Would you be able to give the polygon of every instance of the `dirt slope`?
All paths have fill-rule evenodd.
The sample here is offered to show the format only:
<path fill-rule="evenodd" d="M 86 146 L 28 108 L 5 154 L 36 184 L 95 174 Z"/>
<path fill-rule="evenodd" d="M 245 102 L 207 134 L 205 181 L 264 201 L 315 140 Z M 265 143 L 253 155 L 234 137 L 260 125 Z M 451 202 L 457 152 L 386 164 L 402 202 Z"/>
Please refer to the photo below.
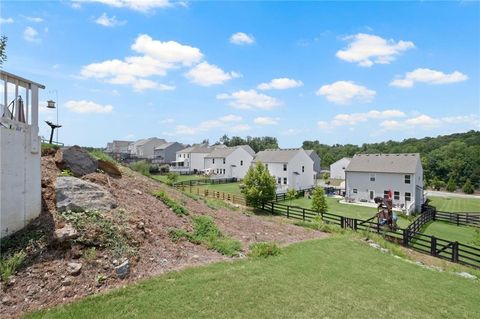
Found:
<path fill-rule="evenodd" d="M 82 178 L 106 187 L 118 201 L 118 209 L 109 213 L 112 218 L 121 211 L 126 213 L 126 220 L 124 225 L 137 252 L 136 256 L 130 259 L 130 275 L 124 280 L 117 279 L 114 268 L 117 261 L 108 250 L 97 249 L 95 256 L 87 259 L 84 246 L 74 244 L 63 246 L 53 245 L 52 236 L 55 229 L 64 225 L 55 210 L 55 179 L 60 173 L 53 159 L 53 155 L 42 157 L 42 192 L 44 208 L 42 215 L 23 231 L 17 234 L 12 240 L 19 242 L 23 240 L 28 256 L 24 264 L 12 279 L 10 285 L 3 285 L 0 291 L 0 313 L 2 318 L 17 317 L 25 312 L 68 302 L 79 298 L 133 282 L 141 278 L 148 277 L 188 266 L 232 259 L 221 255 L 202 246 L 192 244 L 186 241 L 172 242 L 168 235 L 168 230 L 172 227 L 190 229 L 189 217 L 178 217 L 160 201 L 151 195 L 154 190 L 164 189 L 172 198 L 184 202 L 191 214 L 209 215 L 214 217 L 216 223 L 222 232 L 242 242 L 244 254 L 250 244 L 257 241 L 275 241 L 281 244 L 286 244 L 302 240 L 324 237 L 325 234 L 294 226 L 279 217 L 257 216 L 250 216 L 238 211 L 223 209 L 214 210 L 208 207 L 201 201 L 196 201 L 151 179 L 136 173 L 126 168 L 122 168 L 123 178 L 113 178 L 101 173 L 92 173 Z M 76 276 L 68 276 L 67 263 L 72 262 L 82 263 L 81 273 Z M 104 282 L 98 284 L 98 276 L 105 277 Z"/>

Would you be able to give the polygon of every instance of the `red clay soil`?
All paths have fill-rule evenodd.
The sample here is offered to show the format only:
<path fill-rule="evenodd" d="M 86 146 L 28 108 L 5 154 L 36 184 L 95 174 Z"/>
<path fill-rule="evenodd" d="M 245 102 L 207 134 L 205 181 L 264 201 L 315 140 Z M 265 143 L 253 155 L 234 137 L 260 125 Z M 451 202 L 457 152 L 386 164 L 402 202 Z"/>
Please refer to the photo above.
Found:
<path fill-rule="evenodd" d="M 27 236 L 35 238 L 34 244 L 25 245 L 28 256 L 23 265 L 11 279 L 8 285 L 2 284 L 0 291 L 0 315 L 1 319 L 19 317 L 26 312 L 70 302 L 83 297 L 125 285 L 143 278 L 158 275 L 168 271 L 225 260 L 237 259 L 225 256 L 201 246 L 185 241 L 173 242 L 168 235 L 168 230 L 173 227 L 191 230 L 190 217 L 178 217 L 160 201 L 151 195 L 155 190 L 162 189 L 175 199 L 183 202 L 191 214 L 211 215 L 223 233 L 241 241 L 243 247 L 242 256 L 246 253 L 250 244 L 259 241 L 274 241 L 282 245 L 309 239 L 326 237 L 326 234 L 295 226 L 280 217 L 261 216 L 244 214 L 241 210 L 233 211 L 226 209 L 213 210 L 200 201 L 196 201 L 158 182 L 122 167 L 122 178 L 113 178 L 101 173 L 92 173 L 82 178 L 101 185 L 110 191 L 117 200 L 118 209 L 107 214 L 114 216 L 121 209 L 127 213 L 129 237 L 137 251 L 136 258 L 130 258 L 130 275 L 122 281 L 116 277 L 114 269 L 116 260 L 108 250 L 98 250 L 95 258 L 86 259 L 82 254 L 85 247 L 75 244 L 62 247 L 53 245 L 52 236 L 55 229 L 64 226 L 56 213 L 55 202 L 55 181 L 60 172 L 53 159 L 53 154 L 42 157 L 42 181 L 43 211 L 40 217 L 33 221 L 30 226 L 16 235 L 13 240 L 23 239 Z M 69 276 L 67 272 L 67 263 L 74 261 L 83 265 L 80 274 L 76 276 Z M 102 284 L 96 282 L 99 275 L 107 277 Z"/>

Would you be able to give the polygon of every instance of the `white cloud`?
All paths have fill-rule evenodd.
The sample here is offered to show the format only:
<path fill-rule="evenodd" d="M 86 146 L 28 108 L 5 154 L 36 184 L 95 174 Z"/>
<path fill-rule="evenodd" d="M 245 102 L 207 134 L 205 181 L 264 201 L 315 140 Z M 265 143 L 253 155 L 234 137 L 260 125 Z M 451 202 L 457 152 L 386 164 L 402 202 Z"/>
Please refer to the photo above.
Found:
<path fill-rule="evenodd" d="M 71 100 L 67 102 L 66 101 L 65 106 L 71 111 L 77 113 L 109 113 L 113 110 L 113 106 L 108 104 L 109 105 L 103 105 L 95 103 L 95 102 L 83 100 L 77 101 Z"/>
<path fill-rule="evenodd" d="M 258 125 L 277 125 L 278 123 L 279 118 L 265 117 L 256 117 L 253 122 Z"/>
<path fill-rule="evenodd" d="M 413 71 L 409 72 L 405 74 L 404 78 L 398 78 L 391 81 L 390 86 L 393 86 L 403 88 L 410 88 L 414 86 L 415 82 L 437 85 L 442 84 L 447 84 L 465 81 L 468 79 L 468 76 L 458 71 L 455 71 L 449 74 L 434 70 L 426 68 L 419 68 Z"/>
<path fill-rule="evenodd" d="M 155 76 L 165 76 L 168 70 L 178 68 L 182 66 L 188 66 L 201 60 L 203 56 L 199 49 L 173 41 L 165 42 L 154 40 L 148 35 L 139 35 L 131 48 L 136 52 L 143 54 L 142 56 L 137 56 L 127 57 L 123 60 L 115 59 L 87 65 L 82 67 L 81 76 L 88 78 L 93 78 L 102 79 L 106 82 L 116 84 L 129 84 L 137 91 L 148 89 L 171 90 L 176 87 L 160 84 L 144 78 Z"/>
<path fill-rule="evenodd" d="M 9 17 L 10 18 L 1 18 L 0 16 L 0 25 L 3 24 L 10 24 L 14 23 L 14 22 L 13 18 Z"/>
<path fill-rule="evenodd" d="M 235 72 L 226 72 L 217 66 L 204 61 L 188 71 L 185 75 L 191 82 L 201 86 L 208 86 L 222 84 L 230 79 L 239 77 L 240 75 Z"/>
<path fill-rule="evenodd" d="M 44 19 L 40 17 L 32 17 L 24 16 L 25 19 L 31 22 L 38 23 L 44 22 Z"/>
<path fill-rule="evenodd" d="M 231 35 L 230 40 L 231 43 L 238 45 L 246 45 L 253 44 L 255 41 L 254 37 L 252 35 L 248 35 L 245 33 L 241 32 L 237 32 L 237 33 Z"/>
<path fill-rule="evenodd" d="M 269 110 L 274 108 L 280 105 L 280 102 L 276 98 L 263 94 L 258 93 L 254 90 L 240 90 L 230 94 L 222 93 L 224 94 L 219 94 L 215 97 L 220 100 L 230 100 L 229 105 L 236 108 L 243 109 L 252 109 L 256 108 L 258 109 Z"/>
<path fill-rule="evenodd" d="M 366 122 L 372 120 L 376 120 L 397 118 L 401 118 L 407 116 L 404 112 L 395 109 L 383 110 L 385 111 L 372 110 L 362 113 L 349 113 L 338 114 L 330 121 L 319 121 L 317 124 L 318 127 L 323 130 L 330 130 L 336 127 L 347 126 L 354 126 L 359 123 Z"/>
<path fill-rule="evenodd" d="M 247 124 L 237 124 L 239 125 L 235 125 L 231 127 L 229 127 L 228 126 L 227 131 L 234 132 L 243 132 L 248 131 L 252 128 Z"/>
<path fill-rule="evenodd" d="M 74 0 L 74 3 L 95 3 L 95 2 L 104 4 L 112 7 L 119 8 L 126 8 L 144 13 L 147 13 L 154 9 L 170 7 L 174 5 L 168 0 Z"/>
<path fill-rule="evenodd" d="M 415 47 L 414 43 L 409 41 L 401 41 L 395 42 L 393 39 L 387 40 L 375 35 L 360 33 L 358 34 L 346 37 L 345 39 L 351 41 L 348 47 L 343 50 L 339 50 L 336 54 L 337 57 L 347 62 L 356 63 L 360 66 L 365 67 L 370 67 L 374 64 L 388 64 L 395 60 L 396 56 L 400 55 L 402 52 Z"/>
<path fill-rule="evenodd" d="M 159 122 L 162 124 L 171 124 L 175 122 L 175 120 L 171 118 L 167 118 L 162 120 Z"/>
<path fill-rule="evenodd" d="M 353 101 L 364 102 L 368 102 L 372 101 L 376 94 L 376 92 L 365 87 L 360 85 L 358 85 L 351 81 L 338 81 L 331 84 L 322 86 L 318 91 L 317 89 L 316 95 L 321 95 L 325 96 L 328 101 L 338 104 L 349 104 Z"/>
<path fill-rule="evenodd" d="M 109 17 L 108 16 L 106 13 L 104 13 L 96 19 L 95 22 L 96 23 L 103 26 L 107 27 L 111 27 L 120 26 L 126 24 L 126 21 L 121 21 L 117 20 L 115 16 Z"/>
<path fill-rule="evenodd" d="M 39 37 L 38 36 L 38 31 L 33 28 L 29 26 L 29 27 L 26 28 L 23 33 L 23 36 L 26 41 L 33 42 L 37 43 L 41 41 Z"/>
<path fill-rule="evenodd" d="M 257 86 L 258 89 L 263 90 L 267 90 L 274 89 L 281 90 L 293 88 L 303 86 L 303 82 L 302 81 L 286 78 L 276 78 L 267 83 L 262 83 Z"/>
<path fill-rule="evenodd" d="M 175 129 L 175 135 L 194 135 L 211 130 L 217 128 L 221 128 L 230 131 L 241 131 L 247 130 L 248 125 L 240 124 L 232 125 L 232 123 L 238 122 L 242 121 L 242 117 L 235 115 L 230 114 L 216 119 L 204 121 L 195 126 L 181 125 L 177 125 Z"/>
<path fill-rule="evenodd" d="M 473 128 L 480 128 L 480 116 L 476 114 L 455 116 L 435 118 L 424 114 L 420 114 L 402 121 L 384 121 L 379 125 L 386 131 L 391 131 L 414 130 L 418 129 L 429 130 L 436 128 L 443 127 L 449 125 L 458 125 L 467 126 Z"/>

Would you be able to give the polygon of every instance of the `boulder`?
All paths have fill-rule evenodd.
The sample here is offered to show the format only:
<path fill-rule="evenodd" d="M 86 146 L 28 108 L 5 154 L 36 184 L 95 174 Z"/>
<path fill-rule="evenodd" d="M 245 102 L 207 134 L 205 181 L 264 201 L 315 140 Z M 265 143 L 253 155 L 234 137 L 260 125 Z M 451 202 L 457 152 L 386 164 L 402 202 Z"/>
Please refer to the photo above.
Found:
<path fill-rule="evenodd" d="M 95 172 L 97 168 L 97 161 L 90 157 L 87 151 L 78 146 L 71 146 L 73 147 L 64 148 L 58 151 L 55 156 L 55 161 L 58 167 L 62 170 L 67 169 L 71 171 L 74 176 L 80 177 L 85 175 L 91 173 Z"/>
<path fill-rule="evenodd" d="M 121 177 L 122 175 L 116 164 L 103 160 L 98 160 L 98 169 L 99 169 L 110 175 L 114 177 Z"/>
<path fill-rule="evenodd" d="M 119 279 L 123 279 L 128 275 L 129 271 L 129 261 L 127 260 L 126 259 L 123 263 L 118 266 L 115 267 L 115 271 L 117 276 Z"/>
<path fill-rule="evenodd" d="M 56 201 L 57 211 L 61 212 L 69 210 L 76 211 L 96 210 L 99 211 L 108 211 L 116 207 L 116 201 L 108 190 L 101 186 L 75 177 L 57 177 L 56 184 Z"/>
<path fill-rule="evenodd" d="M 68 274 L 72 276 L 76 276 L 80 274 L 81 270 L 83 265 L 80 263 L 71 262 L 67 264 L 67 270 Z"/>
<path fill-rule="evenodd" d="M 61 243 L 69 240 L 78 237 L 78 233 L 76 229 L 70 224 L 66 224 L 65 226 L 59 229 L 56 229 L 54 233 L 54 238 L 56 241 Z"/>

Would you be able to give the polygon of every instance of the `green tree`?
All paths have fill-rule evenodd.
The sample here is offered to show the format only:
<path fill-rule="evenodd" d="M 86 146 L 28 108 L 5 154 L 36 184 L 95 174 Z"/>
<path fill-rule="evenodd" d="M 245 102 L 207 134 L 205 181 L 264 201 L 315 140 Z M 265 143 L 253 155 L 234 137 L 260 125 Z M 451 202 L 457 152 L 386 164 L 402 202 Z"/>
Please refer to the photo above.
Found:
<path fill-rule="evenodd" d="M 0 68 L 7 59 L 6 50 L 6 46 L 8 39 L 6 36 L 1 36 L 0 39 Z"/>
<path fill-rule="evenodd" d="M 474 192 L 474 188 L 470 180 L 471 179 L 467 179 L 464 185 L 463 186 L 463 192 L 467 194 L 473 194 Z"/>
<path fill-rule="evenodd" d="M 263 202 L 267 202 L 273 200 L 275 196 L 276 187 L 275 178 L 271 176 L 268 170 L 264 164 L 259 161 L 255 166 L 251 166 L 244 177 L 243 184 L 242 192 L 245 196 L 246 201 L 247 205 L 254 207 L 259 207 Z"/>
<path fill-rule="evenodd" d="M 297 195 L 297 191 L 294 189 L 288 189 L 286 195 L 286 199 L 290 204 L 295 198 L 296 200 Z"/>
<path fill-rule="evenodd" d="M 326 182 L 329 178 L 329 173 L 328 172 L 324 172 L 323 174 L 323 178 Z"/>
<path fill-rule="evenodd" d="M 325 196 L 323 187 L 317 187 L 313 190 L 312 199 L 312 210 L 313 210 L 321 214 L 326 213 L 328 209 L 328 207 Z"/>
<path fill-rule="evenodd" d="M 178 181 L 179 177 L 179 173 L 175 172 L 169 172 L 167 175 L 167 182 L 169 185 L 173 185 L 174 183 Z"/>
<path fill-rule="evenodd" d="M 453 177 L 449 177 L 451 178 L 449 179 L 447 185 L 446 190 L 450 192 L 454 192 L 456 189 L 456 185 L 455 181 Z"/>

